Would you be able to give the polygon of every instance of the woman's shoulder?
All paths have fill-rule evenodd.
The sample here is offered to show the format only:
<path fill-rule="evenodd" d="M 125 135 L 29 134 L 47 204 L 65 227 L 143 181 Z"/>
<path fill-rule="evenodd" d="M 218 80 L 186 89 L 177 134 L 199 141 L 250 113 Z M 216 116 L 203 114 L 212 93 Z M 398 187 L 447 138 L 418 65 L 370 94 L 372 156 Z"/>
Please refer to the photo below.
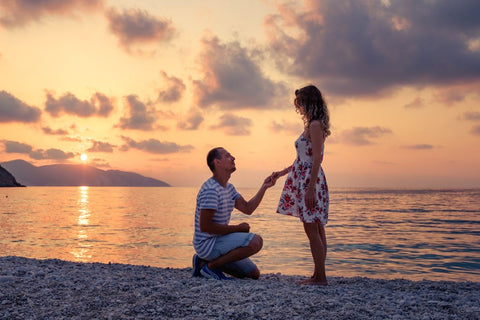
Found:
<path fill-rule="evenodd" d="M 323 130 L 324 128 L 324 126 L 320 120 L 312 120 L 309 124 L 309 130 Z"/>

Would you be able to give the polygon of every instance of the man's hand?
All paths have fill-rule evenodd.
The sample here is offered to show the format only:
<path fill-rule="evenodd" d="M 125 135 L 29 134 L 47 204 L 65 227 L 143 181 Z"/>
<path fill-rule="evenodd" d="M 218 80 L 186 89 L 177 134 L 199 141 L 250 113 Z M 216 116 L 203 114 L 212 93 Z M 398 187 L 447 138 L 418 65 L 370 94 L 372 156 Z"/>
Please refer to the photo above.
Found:
<path fill-rule="evenodd" d="M 276 179 L 275 173 L 273 173 L 265 179 L 263 185 L 267 188 L 269 188 L 275 185 L 276 181 L 277 177 Z"/>
<path fill-rule="evenodd" d="M 250 227 L 248 223 L 243 222 L 238 225 L 238 231 L 236 232 L 244 232 L 248 233 L 250 231 Z"/>

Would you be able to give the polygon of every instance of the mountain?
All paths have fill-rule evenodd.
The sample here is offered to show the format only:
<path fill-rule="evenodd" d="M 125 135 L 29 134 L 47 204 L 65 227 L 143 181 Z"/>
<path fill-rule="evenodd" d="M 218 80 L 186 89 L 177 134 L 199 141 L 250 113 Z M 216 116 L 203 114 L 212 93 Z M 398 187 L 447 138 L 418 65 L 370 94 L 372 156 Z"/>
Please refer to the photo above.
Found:
<path fill-rule="evenodd" d="M 159 187 L 169 187 L 169 184 L 160 180 L 147 177 L 135 173 L 116 170 L 103 170 L 87 165 L 62 164 L 39 166 L 35 166 L 24 160 L 14 160 L 0 164 L 6 169 L 13 174 L 20 183 L 29 186 L 124 186 Z"/>
<path fill-rule="evenodd" d="M 0 187 L 24 187 L 24 186 L 17 182 L 14 176 L 8 171 L 0 165 Z"/>

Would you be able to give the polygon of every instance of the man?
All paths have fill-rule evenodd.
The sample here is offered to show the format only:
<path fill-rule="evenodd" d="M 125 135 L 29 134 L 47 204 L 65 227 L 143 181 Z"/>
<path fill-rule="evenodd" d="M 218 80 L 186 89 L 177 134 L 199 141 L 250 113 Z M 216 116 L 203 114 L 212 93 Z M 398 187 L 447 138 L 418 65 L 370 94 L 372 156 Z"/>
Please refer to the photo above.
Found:
<path fill-rule="evenodd" d="M 267 189 L 276 183 L 271 177 L 266 178 L 256 195 L 247 202 L 236 190 L 232 184 L 228 182 L 232 173 L 236 170 L 234 157 L 222 147 L 211 149 L 207 156 L 207 164 L 214 175 L 202 185 L 197 197 L 195 217 L 195 228 L 193 243 L 196 253 L 193 258 L 193 276 L 202 276 L 219 280 L 231 280 L 222 271 L 239 278 L 249 278 L 256 279 L 260 278 L 260 272 L 255 264 L 248 258 L 259 251 L 263 245 L 263 239 L 258 235 L 249 232 L 250 228 L 249 223 L 241 223 L 237 225 L 229 225 L 230 217 L 234 207 L 243 213 L 251 215 L 260 203 Z"/>

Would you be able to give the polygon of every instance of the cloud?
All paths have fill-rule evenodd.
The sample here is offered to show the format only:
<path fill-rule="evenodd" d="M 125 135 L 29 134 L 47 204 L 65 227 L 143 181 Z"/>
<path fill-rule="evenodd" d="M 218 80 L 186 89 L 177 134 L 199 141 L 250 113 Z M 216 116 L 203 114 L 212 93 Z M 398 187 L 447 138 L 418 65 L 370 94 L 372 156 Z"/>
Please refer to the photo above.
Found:
<path fill-rule="evenodd" d="M 305 0 L 303 8 L 296 3 L 290 6 L 280 5 L 278 14 L 268 16 L 264 22 L 270 47 L 280 69 L 293 75 L 316 80 L 320 87 L 333 94 L 355 96 L 376 94 L 405 85 L 422 87 L 426 85 L 440 85 L 471 81 L 480 79 L 480 48 L 471 44 L 478 38 L 480 30 L 480 2 L 475 0 L 467 0 L 460 3 L 447 0 L 429 1 L 404 0 L 400 1 L 358 1 L 354 0 L 336 1 L 329 0 L 317 1 Z"/>
<path fill-rule="evenodd" d="M 225 114 L 220 117 L 218 124 L 211 126 L 211 129 L 223 129 L 227 135 L 250 135 L 250 129 L 253 124 L 251 119 L 241 117 L 230 114 Z"/>
<path fill-rule="evenodd" d="M 28 154 L 30 158 L 38 160 L 47 159 L 61 160 L 62 161 L 71 158 L 75 157 L 75 154 L 71 152 L 65 152 L 59 149 L 51 148 L 46 150 L 40 149 L 34 150 L 32 146 L 22 143 L 14 141 L 3 140 L 3 145 L 4 143 L 6 153 L 13 153 Z"/>
<path fill-rule="evenodd" d="M 69 15 L 73 16 L 73 15 L 76 10 L 87 11 L 94 11 L 103 7 L 104 0 L 20 0 L 5 0 L 0 2 L 0 24 L 6 28 L 22 27 L 33 21 L 39 21 L 45 16 L 49 16 L 58 15 L 62 16 Z"/>
<path fill-rule="evenodd" d="M 159 102 L 169 103 L 176 102 L 180 100 L 186 88 L 186 87 L 182 80 L 178 78 L 172 76 L 172 77 L 168 76 L 164 71 L 161 71 L 160 74 L 166 85 L 163 90 L 159 90 L 158 99 Z"/>
<path fill-rule="evenodd" d="M 403 148 L 407 149 L 418 150 L 429 150 L 434 148 L 434 146 L 429 144 L 415 144 L 417 145 L 412 145 L 404 146 Z"/>
<path fill-rule="evenodd" d="M 288 122 L 283 120 L 282 122 L 278 122 L 274 120 L 270 123 L 270 130 L 274 132 L 279 132 L 284 131 L 290 133 L 297 133 L 299 134 L 302 130 L 302 126 L 300 118 L 298 122 Z"/>
<path fill-rule="evenodd" d="M 63 129 L 57 129 L 55 130 L 47 126 L 48 127 L 42 127 L 42 131 L 46 134 L 51 135 L 67 135 L 68 133 L 68 131 Z"/>
<path fill-rule="evenodd" d="M 474 126 L 471 131 L 472 134 L 476 135 L 480 135 L 480 125 L 476 125 L 478 126 Z"/>
<path fill-rule="evenodd" d="M 76 96 L 68 92 L 66 93 L 57 100 L 50 91 L 46 93 L 47 100 L 45 104 L 45 109 L 52 117 L 58 117 L 63 113 L 86 118 L 87 117 L 96 116 L 107 117 L 113 109 L 112 101 L 102 93 L 96 93 L 91 97 L 90 101 L 78 99 Z"/>
<path fill-rule="evenodd" d="M 5 152 L 8 153 L 14 153 L 29 154 L 34 149 L 30 145 L 14 141 L 2 140 L 3 143 L 5 148 Z"/>
<path fill-rule="evenodd" d="M 115 150 L 114 149 L 116 146 L 106 142 L 92 140 L 92 146 L 88 149 L 86 150 L 89 152 L 102 152 L 111 153 Z"/>
<path fill-rule="evenodd" d="M 39 108 L 27 105 L 27 104 L 5 91 L 0 91 L 0 123 L 13 122 L 22 122 L 26 123 L 37 122 L 40 118 L 41 114 L 41 110 Z"/>
<path fill-rule="evenodd" d="M 64 141 L 73 142 L 83 142 L 83 138 L 81 137 L 69 136 L 65 136 L 60 139 L 60 140 Z"/>
<path fill-rule="evenodd" d="M 131 53 L 131 47 L 134 45 L 167 42 L 173 38 L 175 30 L 171 21 L 164 18 L 158 18 L 151 15 L 146 11 L 135 9 L 131 9 L 120 12 L 116 8 L 112 8 L 106 11 L 106 15 L 111 32 L 117 37 L 121 45 L 127 52 Z"/>
<path fill-rule="evenodd" d="M 140 101 L 136 95 L 128 95 L 125 99 L 125 104 L 128 111 L 128 115 L 120 119 L 120 122 L 117 126 L 123 129 L 143 130 L 147 131 L 155 129 L 155 124 L 158 118 L 156 109 L 152 107 L 147 107 L 144 103 Z"/>
<path fill-rule="evenodd" d="M 200 107 L 205 108 L 215 105 L 221 106 L 222 109 L 263 108 L 278 108 L 278 104 L 274 103 L 274 98 L 285 95 L 285 89 L 283 85 L 275 82 L 266 77 L 255 60 L 256 52 L 241 46 L 240 42 L 221 43 L 217 37 L 204 37 L 201 42 L 201 53 L 198 60 L 203 77 L 201 80 L 193 80 L 193 86 L 194 100 Z"/>
<path fill-rule="evenodd" d="M 463 120 L 476 121 L 480 121 L 480 112 L 474 111 L 467 111 L 469 112 L 465 112 L 462 117 Z"/>
<path fill-rule="evenodd" d="M 104 159 L 99 158 L 95 158 L 91 160 L 90 163 L 92 165 L 95 167 L 100 168 L 110 169 L 111 167 L 111 165 Z"/>
<path fill-rule="evenodd" d="M 418 97 L 412 101 L 404 106 L 405 108 L 410 109 L 419 109 L 425 107 L 425 104 L 423 99 Z"/>
<path fill-rule="evenodd" d="M 162 142 L 156 139 L 145 140 L 137 142 L 130 138 L 122 136 L 122 138 L 125 142 L 125 145 L 122 146 L 121 151 L 127 151 L 132 148 L 155 154 L 168 154 L 182 152 L 188 152 L 192 150 L 194 146 L 188 145 L 179 145 L 175 143 L 171 142 Z"/>
<path fill-rule="evenodd" d="M 30 158 L 38 160 L 49 159 L 63 161 L 75 157 L 75 154 L 71 152 L 65 152 L 59 149 L 53 148 L 51 148 L 46 150 L 40 149 L 33 151 L 29 154 Z"/>
<path fill-rule="evenodd" d="M 466 100 L 466 95 L 464 92 L 451 90 L 441 90 L 443 91 L 437 94 L 436 94 L 435 98 L 441 103 L 447 105 L 452 105 L 460 103 Z"/>
<path fill-rule="evenodd" d="M 109 99 L 106 95 L 97 92 L 93 95 L 91 99 L 92 103 L 95 102 L 95 103 L 98 107 L 97 113 L 99 115 L 97 116 L 108 117 L 113 110 L 114 109 L 113 104 L 113 99 Z"/>
<path fill-rule="evenodd" d="M 193 108 L 188 111 L 187 115 L 183 117 L 182 116 L 182 120 L 179 120 L 177 124 L 177 128 L 187 130 L 197 130 L 201 123 L 203 123 L 204 119 L 203 115 L 202 114 L 199 110 Z"/>
<path fill-rule="evenodd" d="M 475 122 L 479 122 L 480 120 L 480 112 L 476 111 L 467 111 L 459 118 L 462 120 L 463 120 Z M 480 135 L 480 125 L 474 125 L 470 131 L 470 133 L 471 133 L 475 135 Z"/>
<path fill-rule="evenodd" d="M 369 145 L 375 144 L 370 140 L 377 138 L 379 138 L 385 135 L 393 133 L 390 129 L 377 126 L 375 127 L 356 127 L 348 130 L 344 130 L 340 135 L 340 141 L 348 144 L 360 146 Z"/>

